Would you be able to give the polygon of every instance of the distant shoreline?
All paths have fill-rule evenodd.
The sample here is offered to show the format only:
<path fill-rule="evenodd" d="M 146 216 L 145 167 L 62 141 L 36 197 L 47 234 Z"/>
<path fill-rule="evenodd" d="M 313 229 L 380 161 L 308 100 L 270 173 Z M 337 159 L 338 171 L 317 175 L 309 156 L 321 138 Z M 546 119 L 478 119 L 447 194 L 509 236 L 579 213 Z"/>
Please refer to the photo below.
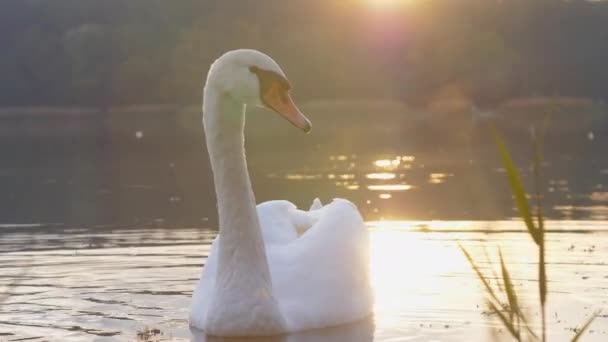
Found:
<path fill-rule="evenodd" d="M 102 112 L 136 112 L 193 109 L 200 110 L 200 103 L 182 104 L 163 104 L 143 103 L 141 104 L 99 106 L 87 105 L 50 105 L 0 106 L 0 115 L 5 115 L 13 113 L 19 113 L 32 115 L 43 114 L 94 114 Z M 431 111 L 436 110 L 445 110 L 449 111 L 454 109 L 475 110 L 478 106 L 470 100 L 462 98 L 446 98 L 423 105 L 416 106 L 394 99 L 371 98 L 367 99 L 355 98 L 344 98 L 322 99 L 300 100 L 299 104 L 303 106 L 317 107 L 322 106 L 341 106 L 349 107 L 356 106 L 360 107 L 377 106 L 400 107 L 415 110 Z M 601 101 L 596 101 L 591 98 L 579 97 L 552 97 L 541 96 L 537 97 L 527 97 L 513 98 L 487 108 L 499 109 L 544 107 L 548 106 L 585 108 L 594 107 L 608 107 L 608 103 Z"/>
<path fill-rule="evenodd" d="M 32 106 L 10 106 L 0 107 L 0 117 L 20 115 L 36 116 L 39 115 L 54 115 L 69 116 L 96 115 L 102 113 L 109 113 L 118 112 L 122 113 L 135 112 L 141 112 L 160 111 L 190 109 L 196 105 L 187 105 L 147 104 L 141 104 L 139 105 L 111 106 L 106 107 L 94 106 L 52 106 L 48 105 Z"/>
<path fill-rule="evenodd" d="M 595 101 L 589 98 L 563 97 L 525 97 L 510 99 L 494 106 L 486 107 L 481 107 L 470 101 L 460 98 L 448 98 L 423 105 L 414 106 L 407 103 L 392 99 L 366 99 L 354 98 L 316 99 L 305 101 L 299 101 L 299 107 L 306 112 L 333 111 L 350 115 L 365 113 L 375 113 L 380 110 L 393 115 L 400 113 L 407 113 L 411 119 L 438 120 L 454 118 L 470 118 L 474 120 L 525 118 L 544 118 L 550 112 L 556 120 L 556 115 L 567 118 L 573 115 L 582 115 L 602 121 L 608 119 L 608 104 L 603 101 Z M 201 111 L 201 104 L 136 104 L 138 105 L 98 106 L 54 106 L 50 105 L 30 106 L 0 106 L 0 120 L 6 119 L 10 120 L 28 118 L 72 117 L 93 118 L 107 115 L 111 116 L 153 114 L 174 114 L 199 115 Z"/>

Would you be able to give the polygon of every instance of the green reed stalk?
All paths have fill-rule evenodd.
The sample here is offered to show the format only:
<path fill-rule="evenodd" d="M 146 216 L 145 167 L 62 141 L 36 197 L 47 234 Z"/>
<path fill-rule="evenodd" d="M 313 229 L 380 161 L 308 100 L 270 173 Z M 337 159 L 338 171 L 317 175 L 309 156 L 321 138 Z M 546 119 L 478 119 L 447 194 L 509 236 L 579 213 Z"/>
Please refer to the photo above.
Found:
<path fill-rule="evenodd" d="M 533 135 L 533 169 L 536 210 L 534 214 L 530 207 L 520 176 L 502 137 L 495 128 L 491 127 L 493 136 L 507 174 L 508 179 L 513 196 L 521 217 L 525 223 L 527 230 L 538 249 L 539 260 L 538 265 L 538 277 L 541 319 L 541 341 L 546 342 L 546 323 L 547 281 L 545 250 L 545 227 L 542 206 L 541 183 L 541 169 L 543 162 L 542 144 L 549 117 L 547 115 L 539 135 Z M 537 341 L 538 337 L 530 327 L 517 299 L 517 295 L 500 249 L 499 255 L 502 277 L 502 285 L 498 282 L 498 291 L 494 291 L 489 281 L 483 274 L 470 254 L 463 246 L 459 246 L 489 295 L 487 299 L 490 310 L 494 312 L 516 341 L 522 341 L 521 323 L 530 338 Z M 572 341 L 577 342 L 600 312 L 596 311 L 578 330 Z M 500 293 L 505 295 L 507 305 L 500 301 Z M 503 310 L 507 311 L 508 315 L 503 314 Z"/>
<path fill-rule="evenodd" d="M 540 137 L 536 135 L 533 136 L 534 158 L 533 166 L 534 180 L 534 185 L 536 198 L 537 212 L 537 219 L 540 239 L 539 250 L 539 290 L 541 306 L 542 332 L 542 341 L 546 342 L 546 309 L 547 287 L 547 282 L 545 256 L 545 233 L 542 206 L 541 183 L 541 169 L 543 161 L 542 154 L 542 147 L 545 131 L 543 127 L 540 134 Z"/>

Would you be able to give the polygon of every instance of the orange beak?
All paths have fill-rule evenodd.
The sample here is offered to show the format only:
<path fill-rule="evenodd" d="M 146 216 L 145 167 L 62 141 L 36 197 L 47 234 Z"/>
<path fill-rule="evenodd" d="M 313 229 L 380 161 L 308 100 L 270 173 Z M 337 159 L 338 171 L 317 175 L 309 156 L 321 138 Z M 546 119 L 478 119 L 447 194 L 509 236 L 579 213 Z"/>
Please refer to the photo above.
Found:
<path fill-rule="evenodd" d="M 266 105 L 287 120 L 296 127 L 307 133 L 310 133 L 312 127 L 310 122 L 298 108 L 290 97 L 288 92 L 283 90 L 277 85 L 273 85 L 266 93 L 264 96 L 264 101 Z"/>

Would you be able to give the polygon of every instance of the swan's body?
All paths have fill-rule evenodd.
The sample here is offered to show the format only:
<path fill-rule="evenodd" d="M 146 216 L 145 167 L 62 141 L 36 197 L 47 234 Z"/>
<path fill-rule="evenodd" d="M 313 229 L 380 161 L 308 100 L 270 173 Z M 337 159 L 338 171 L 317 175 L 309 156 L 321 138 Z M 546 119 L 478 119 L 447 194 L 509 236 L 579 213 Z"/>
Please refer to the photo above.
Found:
<path fill-rule="evenodd" d="M 361 217 L 355 206 L 346 200 L 335 200 L 323 208 L 317 200 L 309 212 L 297 210 L 294 205 L 286 201 L 275 201 L 263 203 L 256 208 L 245 160 L 243 131 L 246 105 L 264 105 L 273 109 L 301 129 L 310 131 L 310 123 L 296 108 L 288 94 L 289 86 L 281 69 L 270 57 L 254 50 L 236 50 L 223 55 L 211 66 L 204 91 L 203 120 L 216 190 L 220 223 L 220 234 L 213 243 L 207 262 L 193 296 L 190 318 L 190 324 L 212 335 L 227 336 L 263 336 L 319 328 L 351 322 L 367 316 L 372 312 L 372 299 L 368 275 L 368 234 Z"/>
<path fill-rule="evenodd" d="M 265 245 L 285 244 L 294 241 L 303 234 L 319 220 L 321 213 L 321 207 L 320 202 L 317 198 L 308 212 L 300 210 L 291 202 L 283 200 L 268 201 L 260 204 L 256 207 L 259 220 Z"/>

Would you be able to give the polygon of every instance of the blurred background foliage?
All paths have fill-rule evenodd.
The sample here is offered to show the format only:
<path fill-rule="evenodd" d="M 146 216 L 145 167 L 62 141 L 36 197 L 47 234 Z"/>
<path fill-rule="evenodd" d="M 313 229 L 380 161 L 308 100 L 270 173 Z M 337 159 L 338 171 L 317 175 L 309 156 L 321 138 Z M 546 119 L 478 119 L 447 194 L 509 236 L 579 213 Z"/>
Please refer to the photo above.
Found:
<path fill-rule="evenodd" d="M 608 160 L 602 157 L 608 147 L 608 67 L 608 3 L 603 1 L 561 0 L 264 0 L 213 1 L 209 0 L 1 0 L 0 9 L 0 154 L 3 165 L 0 169 L 0 222 L 130 223 L 153 222 L 160 219 L 181 224 L 212 224 L 216 214 L 215 197 L 200 122 L 200 103 L 205 75 L 210 64 L 227 49 L 254 48 L 267 52 L 282 66 L 294 86 L 294 99 L 315 125 L 312 137 L 300 136 L 278 117 L 267 115 L 248 121 L 248 156 L 257 201 L 286 197 L 305 208 L 316 195 L 325 201 L 337 196 L 354 200 L 368 219 L 497 219 L 516 215 L 486 123 L 492 122 L 504 133 L 519 166 L 529 160 L 530 127 L 540 125 L 548 112 L 553 113 L 547 141 L 545 214 L 552 218 L 608 219 Z M 368 187 L 386 184 L 412 186 L 406 190 L 380 194 Z M 370 179 L 368 175 L 390 172 L 395 179 Z M 376 161 L 403 162 L 399 167 L 377 166 Z M 530 173 L 520 170 L 524 183 L 530 184 Z"/>
<path fill-rule="evenodd" d="M 209 64 L 225 50 L 244 47 L 260 49 L 275 57 L 295 84 L 299 98 L 380 98 L 433 107 L 447 98 L 488 105 L 496 105 L 513 98 L 547 96 L 580 97 L 605 101 L 608 81 L 608 3 L 601 1 L 563 0 L 408 0 L 390 8 L 374 7 L 370 0 L 279 1 L 123 0 L 3 0 L 0 13 L 0 105 L 86 105 L 105 106 L 129 104 L 191 104 L 199 102 L 204 75 Z"/>

